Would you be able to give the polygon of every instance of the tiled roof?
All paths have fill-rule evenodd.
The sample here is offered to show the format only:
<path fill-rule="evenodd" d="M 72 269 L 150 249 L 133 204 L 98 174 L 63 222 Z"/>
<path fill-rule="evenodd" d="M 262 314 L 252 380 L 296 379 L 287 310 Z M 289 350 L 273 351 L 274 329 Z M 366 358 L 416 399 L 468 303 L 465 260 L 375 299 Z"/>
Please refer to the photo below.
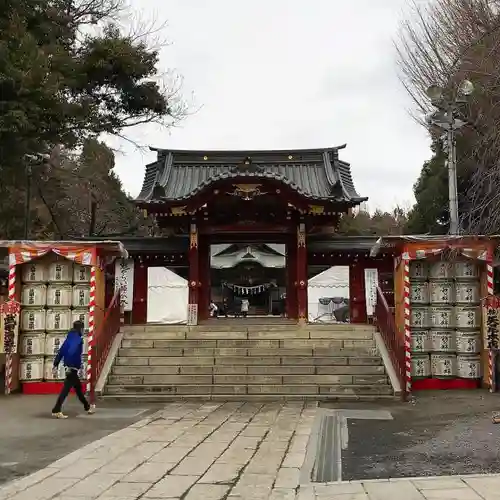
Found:
<path fill-rule="evenodd" d="M 157 150 L 158 157 L 156 162 L 147 165 L 143 186 L 137 202 L 185 201 L 218 180 L 237 178 L 254 182 L 259 179 L 270 179 L 282 182 L 306 198 L 321 200 L 327 200 L 357 204 L 367 199 L 359 196 L 354 187 L 349 164 L 338 159 L 338 148 L 286 151 L 221 151 L 216 152 Z"/>

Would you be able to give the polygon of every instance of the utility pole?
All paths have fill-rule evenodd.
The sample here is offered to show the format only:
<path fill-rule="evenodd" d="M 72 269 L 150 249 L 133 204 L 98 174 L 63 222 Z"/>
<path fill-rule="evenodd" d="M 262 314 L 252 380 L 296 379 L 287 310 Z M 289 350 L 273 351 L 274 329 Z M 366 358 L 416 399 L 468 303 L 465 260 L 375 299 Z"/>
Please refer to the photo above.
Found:
<path fill-rule="evenodd" d="M 427 121 L 430 126 L 437 127 L 446 131 L 446 139 L 448 156 L 447 160 L 449 192 L 449 234 L 454 236 L 459 235 L 460 230 L 459 225 L 458 202 L 457 171 L 456 142 L 456 130 L 464 126 L 467 123 L 455 117 L 455 113 L 459 108 L 460 105 L 466 102 L 468 97 L 474 92 L 474 86 L 472 82 L 464 79 L 456 89 L 445 89 L 437 85 L 431 85 L 427 90 L 427 94 L 431 101 L 431 104 L 438 110 L 427 116 Z"/>
<path fill-rule="evenodd" d="M 453 106 L 449 105 L 446 114 L 448 127 L 447 134 L 448 158 L 448 172 L 450 221 L 449 232 L 452 235 L 459 235 L 459 229 L 458 199 L 457 176 L 456 147 L 456 140 L 454 126 Z"/>
<path fill-rule="evenodd" d="M 29 239 L 30 228 L 30 224 L 31 196 L 31 185 L 32 169 L 31 160 L 28 156 L 32 155 L 26 155 L 25 157 L 26 161 L 27 159 L 25 168 L 26 174 L 26 180 L 25 203 L 25 210 L 24 239 L 27 240 Z"/>

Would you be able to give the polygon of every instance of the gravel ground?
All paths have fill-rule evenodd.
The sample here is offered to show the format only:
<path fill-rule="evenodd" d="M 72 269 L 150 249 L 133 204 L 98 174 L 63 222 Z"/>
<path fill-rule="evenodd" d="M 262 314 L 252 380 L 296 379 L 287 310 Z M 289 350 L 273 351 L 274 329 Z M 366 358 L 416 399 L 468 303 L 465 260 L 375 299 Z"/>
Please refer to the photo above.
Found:
<path fill-rule="evenodd" d="M 382 409 L 390 411 L 394 419 L 390 421 L 376 420 L 348 420 L 349 439 L 348 448 L 342 452 L 342 476 L 344 480 L 369 479 L 396 477 L 434 476 L 456 474 L 500 473 L 500 426 L 491 423 L 492 414 L 500 413 L 500 395 L 481 391 L 417 392 L 414 403 L 366 404 L 322 404 L 323 407 L 353 409 Z"/>

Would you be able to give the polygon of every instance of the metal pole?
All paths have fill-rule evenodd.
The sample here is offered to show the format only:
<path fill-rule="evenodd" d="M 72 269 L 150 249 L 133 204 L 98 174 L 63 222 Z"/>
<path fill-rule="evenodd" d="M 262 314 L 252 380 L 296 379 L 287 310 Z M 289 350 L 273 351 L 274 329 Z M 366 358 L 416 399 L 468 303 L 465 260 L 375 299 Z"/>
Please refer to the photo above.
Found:
<path fill-rule="evenodd" d="M 30 220 L 30 216 L 31 182 L 31 176 L 32 172 L 31 165 L 28 160 L 26 167 L 26 184 L 25 207 L 25 219 L 24 236 L 25 240 L 29 239 Z"/>
<path fill-rule="evenodd" d="M 456 158 L 456 149 L 454 125 L 453 105 L 449 105 L 447 111 L 447 121 L 448 129 L 447 133 L 448 151 L 448 171 L 449 193 L 449 204 L 450 220 L 449 233 L 452 235 L 459 235 L 458 202 L 457 181 Z"/>

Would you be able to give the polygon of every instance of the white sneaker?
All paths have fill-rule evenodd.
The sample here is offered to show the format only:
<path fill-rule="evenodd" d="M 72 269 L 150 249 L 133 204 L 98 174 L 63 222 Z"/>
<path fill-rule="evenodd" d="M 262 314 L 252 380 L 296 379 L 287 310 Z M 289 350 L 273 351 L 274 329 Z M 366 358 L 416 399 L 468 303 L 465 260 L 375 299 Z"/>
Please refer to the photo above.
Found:
<path fill-rule="evenodd" d="M 87 414 L 94 414 L 96 410 L 96 407 L 94 403 L 93 406 L 92 404 L 88 410 L 87 409 Z"/>
<path fill-rule="evenodd" d="M 57 413 L 52 413 L 52 417 L 59 419 L 66 419 L 69 417 L 61 412 L 55 412 Z"/>

